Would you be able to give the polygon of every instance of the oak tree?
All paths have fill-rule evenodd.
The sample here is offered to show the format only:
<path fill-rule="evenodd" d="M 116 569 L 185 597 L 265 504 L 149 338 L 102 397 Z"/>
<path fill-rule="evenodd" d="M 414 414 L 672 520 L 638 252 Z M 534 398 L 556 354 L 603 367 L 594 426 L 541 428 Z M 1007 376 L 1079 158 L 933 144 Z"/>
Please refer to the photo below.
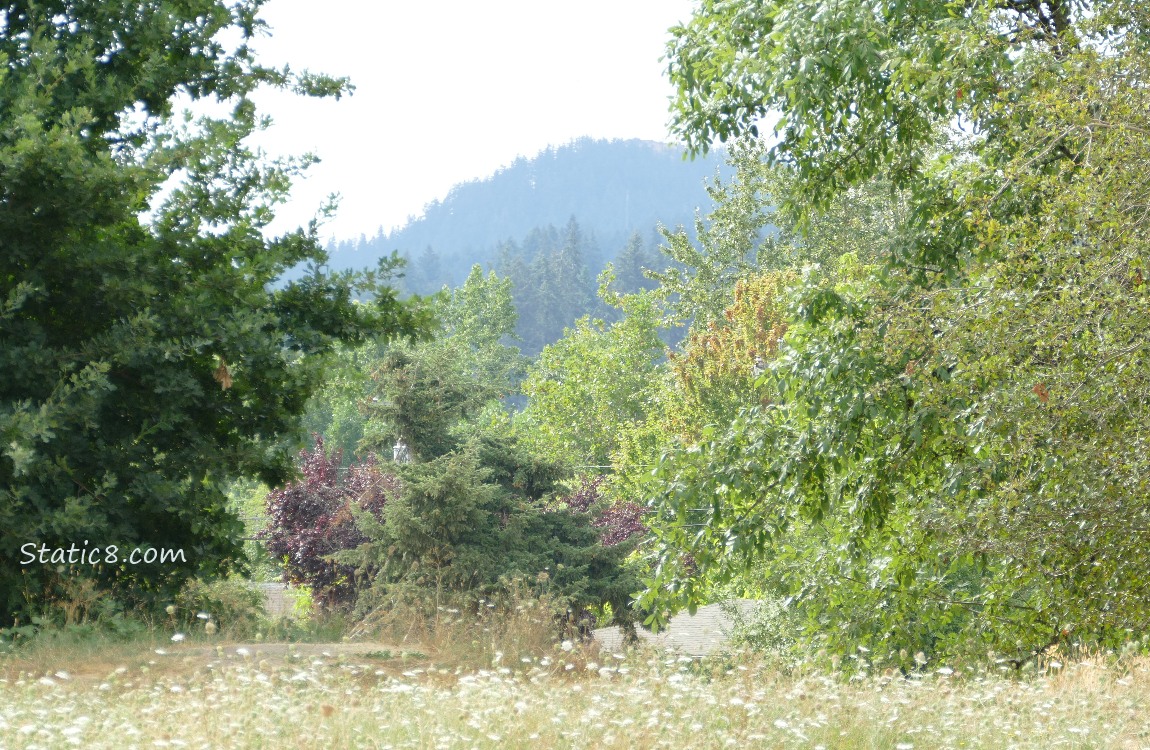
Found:
<path fill-rule="evenodd" d="M 82 579 L 135 600 L 165 597 L 190 575 L 219 573 L 240 563 L 240 522 L 226 509 L 225 486 L 236 477 L 251 476 L 276 487 L 291 475 L 300 413 L 321 376 L 324 357 L 337 342 L 359 343 L 371 337 L 417 333 L 423 314 L 397 300 L 380 273 L 325 275 L 315 225 L 271 239 L 264 232 L 291 180 L 311 159 L 270 160 L 250 146 L 250 136 L 264 125 L 249 96 L 264 85 L 309 95 L 340 97 L 351 89 L 347 81 L 260 65 L 248 45 L 263 30 L 259 0 L 13 2 L 0 6 L 0 622 L 38 608 Z M 64 548 L 118 546 L 119 561 L 52 566 L 21 563 L 24 544 Z M 183 560 L 162 566 L 128 566 L 121 555 L 136 547 L 183 550 Z M 225 109 L 224 114 L 182 117 L 177 111 L 179 100 Z M 297 281 L 276 284 L 284 270 L 304 264 L 312 269 Z"/>

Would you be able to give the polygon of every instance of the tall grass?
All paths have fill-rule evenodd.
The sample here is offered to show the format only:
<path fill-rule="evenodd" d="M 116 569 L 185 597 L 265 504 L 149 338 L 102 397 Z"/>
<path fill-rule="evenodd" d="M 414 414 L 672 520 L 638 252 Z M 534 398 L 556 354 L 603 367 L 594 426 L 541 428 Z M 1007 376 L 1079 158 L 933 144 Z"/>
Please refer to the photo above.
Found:
<path fill-rule="evenodd" d="M 476 669 L 426 662 L 419 666 L 366 656 L 352 660 L 304 658 L 277 663 L 236 652 L 182 671 L 163 669 L 164 655 L 130 662 L 90 678 L 69 673 L 67 667 L 0 677 L 0 747 L 226 747 L 230 748 L 457 747 L 663 747 L 851 748 L 1141 748 L 1150 745 L 1150 662 L 1143 658 L 1118 662 L 1098 657 L 1072 663 L 1058 670 L 1021 679 L 987 673 L 928 672 L 908 678 L 887 674 L 854 679 L 827 673 L 788 674 L 748 662 L 727 667 L 645 652 L 602 656 L 597 661 L 558 671 L 536 662 L 518 670 L 505 666 Z"/>
<path fill-rule="evenodd" d="M 566 613 L 562 604 L 545 596 L 536 597 L 513 587 L 506 595 L 497 599 L 481 599 L 472 603 L 437 604 L 423 599 L 395 600 L 375 610 L 350 632 L 352 638 L 366 638 L 403 647 L 417 648 L 437 663 L 461 668 L 478 669 L 500 664 L 529 664 L 562 648 L 565 639 L 570 650 L 577 636 L 561 627 Z"/>
<path fill-rule="evenodd" d="M 76 628 L 45 637 L 0 659 L 0 748 L 83 747 L 373 748 L 532 747 L 756 747 L 843 750 L 859 748 L 1150 748 L 1150 658 L 1107 654 L 1050 655 L 1021 674 L 992 663 L 967 667 L 935 665 L 907 677 L 896 671 L 825 671 L 730 655 L 701 661 L 645 649 L 610 654 L 580 643 L 557 629 L 558 605 L 545 600 L 513 597 L 467 610 L 442 605 L 381 608 L 358 628 L 368 642 L 285 647 L 281 644 L 240 644 L 196 634 L 174 645 L 163 627 L 129 642 L 83 636 Z"/>

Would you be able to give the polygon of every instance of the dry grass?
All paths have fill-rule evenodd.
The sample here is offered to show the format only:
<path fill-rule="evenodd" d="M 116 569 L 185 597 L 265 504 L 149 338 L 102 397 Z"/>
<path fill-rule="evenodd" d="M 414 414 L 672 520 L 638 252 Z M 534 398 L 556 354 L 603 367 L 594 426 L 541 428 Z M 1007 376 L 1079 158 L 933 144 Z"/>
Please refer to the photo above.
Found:
<path fill-rule="evenodd" d="M 438 663 L 473 669 L 485 668 L 503 661 L 521 663 L 521 659 L 551 652 L 561 641 L 559 622 L 563 609 L 545 597 L 535 598 L 514 593 L 503 602 L 480 600 L 476 612 L 470 612 L 451 606 L 425 606 L 391 603 L 368 616 L 352 632 L 352 638 L 367 638 L 425 652 Z"/>
<path fill-rule="evenodd" d="M 97 677 L 63 662 L 50 668 L 13 661 L 0 681 L 0 748 L 209 747 L 250 748 L 648 747 L 895 748 L 1150 748 L 1150 660 L 1132 660 L 1117 666 L 1100 658 L 1079 661 L 1053 673 L 1020 680 L 997 675 L 932 672 L 909 680 L 889 675 L 852 679 L 822 674 L 788 675 L 754 664 L 702 668 L 690 661 L 642 652 L 594 657 L 560 645 L 544 655 L 512 657 L 502 652 L 481 670 L 435 660 L 402 661 L 388 653 L 296 654 L 278 660 L 224 646 L 222 656 L 198 659 L 176 649 L 139 653 Z"/>

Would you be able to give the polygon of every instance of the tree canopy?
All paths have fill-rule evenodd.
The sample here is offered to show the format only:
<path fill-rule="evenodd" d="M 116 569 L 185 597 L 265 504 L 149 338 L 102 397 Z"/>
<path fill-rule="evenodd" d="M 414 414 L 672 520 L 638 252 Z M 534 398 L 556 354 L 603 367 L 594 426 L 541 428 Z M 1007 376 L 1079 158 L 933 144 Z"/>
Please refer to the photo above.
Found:
<path fill-rule="evenodd" d="M 377 336 L 416 335 L 425 325 L 418 307 L 400 302 L 385 283 L 387 267 L 368 274 L 324 274 L 315 225 L 269 240 L 263 231 L 306 158 L 271 161 L 247 145 L 248 136 L 265 125 L 248 97 L 261 85 L 290 89 L 301 94 L 338 97 L 351 89 L 347 81 L 259 65 L 247 44 L 262 29 L 258 2 L 197 2 L 13 2 L 0 6 L 0 393 L 0 619 L 8 620 L 82 579 L 136 599 L 169 595 L 188 575 L 223 571 L 240 563 L 240 524 L 225 508 L 224 486 L 238 476 L 254 476 L 273 486 L 291 475 L 301 413 L 335 342 L 358 343 Z M 24 565 L 18 550 L 29 542 L 50 548 L 101 547 L 183 550 L 182 562 L 134 567 L 101 554 L 97 564 Z M 227 114 L 184 118 L 175 112 L 177 99 L 221 103 Z M 313 267 L 305 278 L 275 287 L 284 270 L 305 262 Z M 225 46 L 225 32 L 235 33 L 236 45 Z"/>
<path fill-rule="evenodd" d="M 1016 664 L 1064 639 L 1116 645 L 1148 617 L 1142 591 L 1150 569 L 1140 538 L 1148 508 L 1141 447 L 1145 442 L 1145 248 L 1141 205 L 1150 184 L 1143 148 L 1149 17 L 1143 6 L 1122 2 L 801 3 L 788 1 L 703 2 L 692 20 L 672 32 L 669 71 L 678 88 L 674 124 L 695 149 L 757 130 L 758 119 L 774 111 L 782 115 L 762 168 L 779 170 L 773 189 L 781 240 L 823 264 L 806 268 L 791 289 L 785 337 L 759 379 L 770 397 L 668 454 L 648 488 L 660 550 L 643 601 L 696 604 L 726 587 L 787 597 L 791 633 L 845 654 L 860 646 L 911 669 L 906 653 L 1003 653 Z M 837 222 L 844 209 L 881 219 L 867 231 Z M 853 251 L 834 263 L 821 253 L 828 247 Z"/>

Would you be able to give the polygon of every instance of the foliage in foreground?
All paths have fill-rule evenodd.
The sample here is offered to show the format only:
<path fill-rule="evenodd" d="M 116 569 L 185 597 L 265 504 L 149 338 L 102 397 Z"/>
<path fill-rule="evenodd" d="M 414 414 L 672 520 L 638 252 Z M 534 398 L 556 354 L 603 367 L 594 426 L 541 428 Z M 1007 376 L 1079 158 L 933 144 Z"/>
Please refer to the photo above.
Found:
<path fill-rule="evenodd" d="M 248 95 L 265 85 L 316 96 L 344 94 L 348 82 L 260 66 L 247 44 L 263 27 L 256 14 L 261 2 L 136 3 L 17 3 L 4 9 L 0 31 L 0 440 L 0 621 L 28 614 L 80 578 L 133 601 L 160 602 L 194 574 L 216 575 L 241 565 L 240 523 L 227 509 L 225 489 L 237 477 L 255 477 L 273 487 L 290 476 L 300 416 L 320 377 L 324 358 L 337 342 L 357 344 L 373 337 L 417 333 L 423 320 L 413 307 L 399 302 L 381 274 L 308 275 L 276 288 L 274 281 L 294 265 L 324 263 L 314 226 L 269 240 L 262 235 L 295 176 L 311 159 L 270 162 L 244 144 L 264 124 Z M 21 547 L 80 548 L 86 542 L 102 554 L 65 565 L 29 563 Z M 134 566 L 107 554 L 107 546 L 180 551 L 168 564 Z M 175 96 L 219 101 L 228 114 L 186 121 L 172 111 Z M 233 49 L 219 42 L 231 31 L 239 40 Z"/>
<path fill-rule="evenodd" d="M 731 584 L 776 597 L 790 605 L 784 621 L 806 646 L 852 655 L 860 646 L 887 659 L 994 652 L 1021 663 L 1071 638 L 1118 647 L 1147 622 L 1146 485 L 1147 313 L 1145 211 L 1150 182 L 1145 171 L 1146 85 L 1150 64 L 1145 9 L 1124 2 L 1017 4 L 912 3 L 887 9 L 777 0 L 740 14 L 733 37 L 710 33 L 733 21 L 741 3 L 709 3 L 675 36 L 671 71 L 682 92 L 677 117 L 698 145 L 711 134 L 745 133 L 758 106 L 783 106 L 782 139 L 769 156 L 788 176 L 778 215 L 802 242 L 825 243 L 826 210 L 867 185 L 892 185 L 894 229 L 871 256 L 847 256 L 836 268 L 808 269 L 792 291 L 783 344 L 761 378 L 769 401 L 745 405 L 734 421 L 669 454 L 651 488 L 662 552 L 644 601 L 690 605 Z M 724 54 L 742 43 L 756 46 L 755 56 Z M 756 97 L 751 108 L 733 106 L 748 92 Z M 974 129 L 973 135 L 950 128 L 957 118 Z"/>

